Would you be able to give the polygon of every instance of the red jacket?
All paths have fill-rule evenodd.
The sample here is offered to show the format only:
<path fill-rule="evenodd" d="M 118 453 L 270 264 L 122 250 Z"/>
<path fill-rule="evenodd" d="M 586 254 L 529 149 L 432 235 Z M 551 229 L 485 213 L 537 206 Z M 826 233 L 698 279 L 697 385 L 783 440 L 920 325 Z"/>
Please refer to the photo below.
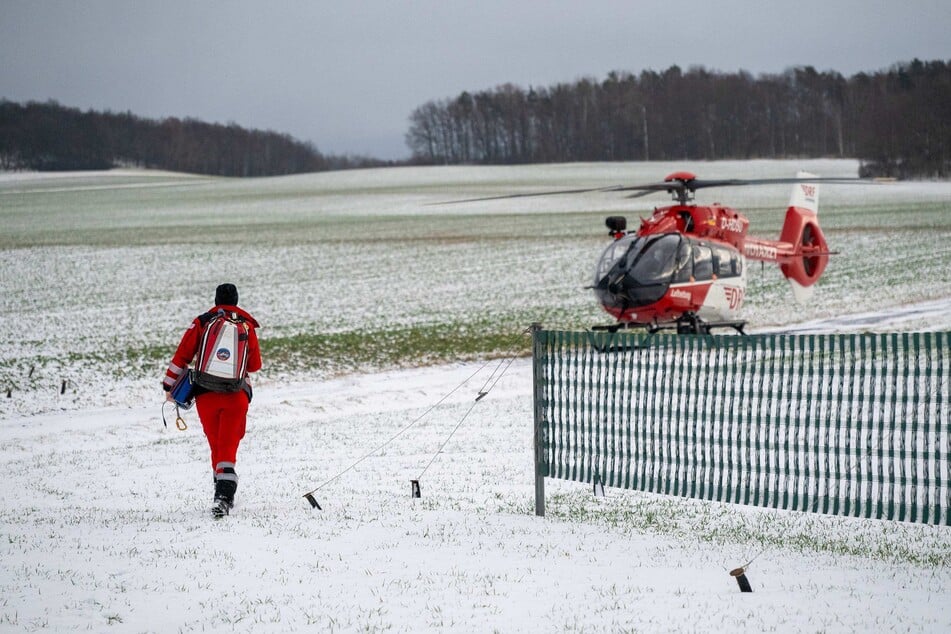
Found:
<path fill-rule="evenodd" d="M 204 329 L 200 317 L 196 317 L 185 332 L 169 366 L 163 381 L 163 389 L 168 392 L 179 377 L 187 368 L 194 358 L 198 350 Z M 262 366 L 256 328 L 260 327 L 257 321 L 248 313 L 237 306 L 225 305 L 215 305 L 209 312 L 215 313 L 220 309 L 226 312 L 234 312 L 244 319 L 249 326 L 248 353 L 246 372 L 250 373 L 258 371 Z M 246 376 L 247 393 L 250 399 L 251 393 L 251 388 Z"/>

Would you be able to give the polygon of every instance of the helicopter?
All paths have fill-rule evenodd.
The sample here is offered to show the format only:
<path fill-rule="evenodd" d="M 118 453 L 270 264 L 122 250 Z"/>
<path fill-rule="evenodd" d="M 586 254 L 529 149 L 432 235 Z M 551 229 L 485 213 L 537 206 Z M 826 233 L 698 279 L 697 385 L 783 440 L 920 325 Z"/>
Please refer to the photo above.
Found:
<path fill-rule="evenodd" d="M 634 198 L 665 191 L 673 196 L 674 205 L 659 207 L 634 230 L 628 230 L 625 216 L 609 216 L 605 222 L 613 241 L 604 250 L 597 263 L 590 287 L 604 310 L 616 319 L 615 323 L 592 328 L 610 331 L 641 326 L 651 333 L 670 328 L 680 334 L 710 334 L 714 328 L 732 328 L 743 335 L 746 321 L 739 319 L 747 288 L 747 261 L 777 263 L 799 303 L 807 303 L 832 253 L 818 222 L 819 183 L 869 183 L 859 178 L 824 178 L 802 171 L 794 178 L 699 180 L 693 172 L 679 171 L 669 175 L 660 183 L 496 196 L 490 199 L 591 192 L 635 192 L 628 197 Z M 718 204 L 694 205 L 695 191 L 703 188 L 792 183 L 791 197 L 778 240 L 748 236 L 749 220 L 734 208 Z"/>
<path fill-rule="evenodd" d="M 809 300 L 832 254 L 818 221 L 819 182 L 855 182 L 850 179 L 820 179 L 812 174 L 800 171 L 795 179 L 776 179 L 703 181 L 690 172 L 676 172 L 667 176 L 662 184 L 652 184 L 624 189 L 641 189 L 641 195 L 662 189 L 672 194 L 676 205 L 655 208 L 653 216 L 642 220 L 637 230 L 628 232 L 625 217 L 613 216 L 605 220 L 614 241 L 603 252 L 597 264 L 592 289 L 605 311 L 615 317 L 616 323 L 601 329 L 615 330 L 625 327 L 643 326 L 650 332 L 670 328 L 682 334 L 709 334 L 713 328 L 730 327 L 742 333 L 746 322 L 739 318 L 747 287 L 747 260 L 776 263 L 790 284 L 795 299 L 802 305 Z M 792 193 L 778 240 L 748 236 L 749 220 L 735 209 L 716 203 L 708 206 L 692 204 L 694 193 L 701 188 L 780 183 L 793 183 Z"/>

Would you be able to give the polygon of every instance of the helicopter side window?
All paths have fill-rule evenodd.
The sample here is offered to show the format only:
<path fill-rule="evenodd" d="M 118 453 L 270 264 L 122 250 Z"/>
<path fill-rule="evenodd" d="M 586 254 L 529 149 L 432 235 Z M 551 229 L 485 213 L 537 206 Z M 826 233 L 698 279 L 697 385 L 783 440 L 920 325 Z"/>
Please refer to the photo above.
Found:
<path fill-rule="evenodd" d="M 694 278 L 698 281 L 712 279 L 713 273 L 713 257 L 710 247 L 697 245 L 693 247 L 694 271 Z"/>
<path fill-rule="evenodd" d="M 715 264 L 714 271 L 718 277 L 731 277 L 736 276 L 735 267 L 736 262 L 735 255 L 730 250 L 721 248 L 714 248 L 714 260 Z"/>
<path fill-rule="evenodd" d="M 693 274 L 693 263 L 691 246 L 687 240 L 682 240 L 677 252 L 677 257 L 674 276 L 671 283 L 685 283 L 690 282 Z"/>

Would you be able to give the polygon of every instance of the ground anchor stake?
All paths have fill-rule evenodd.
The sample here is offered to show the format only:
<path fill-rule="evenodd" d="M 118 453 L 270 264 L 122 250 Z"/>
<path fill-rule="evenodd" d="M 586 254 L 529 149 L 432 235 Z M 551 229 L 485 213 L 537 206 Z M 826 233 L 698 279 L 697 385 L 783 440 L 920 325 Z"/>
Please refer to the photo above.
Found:
<path fill-rule="evenodd" d="M 316 508 L 318 510 L 322 510 L 322 509 L 312 494 L 309 493 L 304 495 L 304 496 L 311 505 L 312 508 Z"/>
<path fill-rule="evenodd" d="M 741 592 L 752 592 L 752 589 L 746 576 L 745 575 L 745 567 L 739 567 L 730 571 L 730 575 L 736 578 L 739 587 Z"/>
<path fill-rule="evenodd" d="M 605 497 L 604 486 L 600 476 L 596 475 L 594 479 L 593 492 L 595 497 Z"/>
<path fill-rule="evenodd" d="M 421 494 L 419 480 L 411 480 L 411 494 L 412 498 L 421 498 Z"/>

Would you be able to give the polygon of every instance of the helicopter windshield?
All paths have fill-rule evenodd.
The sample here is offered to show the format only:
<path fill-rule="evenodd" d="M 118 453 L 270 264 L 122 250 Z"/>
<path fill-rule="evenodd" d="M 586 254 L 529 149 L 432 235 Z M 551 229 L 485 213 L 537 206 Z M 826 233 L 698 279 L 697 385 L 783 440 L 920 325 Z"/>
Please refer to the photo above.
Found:
<path fill-rule="evenodd" d="M 595 285 L 599 284 L 608 276 L 613 277 L 619 273 L 641 284 L 668 283 L 673 275 L 679 260 L 677 256 L 682 239 L 678 234 L 663 234 L 665 235 L 644 237 L 628 236 L 614 242 L 605 250 L 597 267 Z"/>
<path fill-rule="evenodd" d="M 655 302 L 662 297 L 679 267 L 684 265 L 684 254 L 689 252 L 683 239 L 679 234 L 665 234 L 643 237 L 627 236 L 611 244 L 604 252 L 596 270 L 594 287 L 602 302 L 615 307 L 627 307 L 640 306 Z"/>
<path fill-rule="evenodd" d="M 675 234 L 667 234 L 646 242 L 634 259 L 630 274 L 640 284 L 668 284 L 674 272 L 676 261 L 676 256 L 681 240 L 680 236 Z"/>

